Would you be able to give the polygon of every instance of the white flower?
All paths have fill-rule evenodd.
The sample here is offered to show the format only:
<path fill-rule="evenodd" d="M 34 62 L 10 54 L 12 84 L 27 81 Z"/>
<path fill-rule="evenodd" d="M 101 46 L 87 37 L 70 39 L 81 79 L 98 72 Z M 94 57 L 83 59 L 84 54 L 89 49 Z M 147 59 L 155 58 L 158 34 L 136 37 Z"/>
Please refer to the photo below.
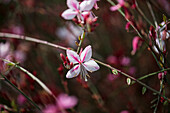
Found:
<path fill-rule="evenodd" d="M 92 72 L 96 71 L 100 68 L 98 64 L 93 60 L 91 60 L 92 54 L 92 50 L 90 45 L 86 47 L 83 51 L 84 52 L 79 53 L 81 54 L 79 55 L 75 52 L 71 50 L 67 50 L 66 53 L 70 62 L 73 62 L 73 64 L 76 64 L 73 68 L 68 71 L 66 75 L 66 78 L 72 78 L 78 76 L 80 73 L 80 76 L 84 78 L 86 82 L 87 80 L 87 75 L 89 78 L 88 72 L 86 71 Z"/>
<path fill-rule="evenodd" d="M 67 20 L 71 20 L 72 19 L 77 15 L 78 20 L 82 21 L 82 22 L 84 21 L 83 17 L 83 13 L 85 12 L 89 12 L 93 7 L 96 1 L 97 0 L 88 0 L 84 1 L 79 4 L 80 3 L 76 0 L 67 0 L 67 5 L 69 9 L 65 10 L 62 14 L 61 16 L 65 19 Z"/>

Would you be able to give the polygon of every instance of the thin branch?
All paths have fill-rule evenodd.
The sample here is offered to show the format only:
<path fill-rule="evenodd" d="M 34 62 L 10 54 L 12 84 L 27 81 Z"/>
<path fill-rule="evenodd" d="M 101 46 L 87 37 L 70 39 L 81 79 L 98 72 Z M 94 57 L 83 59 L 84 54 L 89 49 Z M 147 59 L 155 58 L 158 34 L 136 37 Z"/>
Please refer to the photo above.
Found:
<path fill-rule="evenodd" d="M 37 108 L 37 109 L 41 111 L 41 110 L 36 103 L 31 100 L 25 93 L 20 90 L 12 83 L 1 73 L 1 75 L 5 80 L 7 82 L 19 92 L 28 100 L 29 100 L 31 104 Z"/>
<path fill-rule="evenodd" d="M 130 78 L 135 81 L 149 89 L 154 92 L 163 97 L 167 100 L 170 101 L 169 99 L 164 96 L 160 95 L 158 91 L 148 86 L 142 82 L 127 74 L 123 72 L 122 71 L 110 66 L 110 65 L 104 63 L 100 61 L 94 59 L 95 61 L 104 66 L 113 70 L 114 68 L 116 70 L 123 75 L 129 78 Z M 43 43 L 41 42 L 45 42 L 41 40 L 37 40 L 39 41 L 33 39 L 32 37 L 31 40 L 33 42 L 34 42 L 47 45 L 51 46 L 52 44 L 53 46 L 51 47 L 59 48 L 65 50 L 67 50 L 67 48 L 54 44 L 50 43 L 50 44 L 48 43 L 50 42 L 44 41 L 47 43 Z M 9 35 L 10 37 L 8 38 L 14 38 L 11 36 L 15 36 L 16 35 L 12 35 L 8 33 L 7 32 L 7 36 L 6 33 L 0 33 L 0 37 L 6 36 L 7 39 Z M 27 39 L 29 38 L 23 39 L 25 38 L 19 38 L 21 37 L 25 37 L 27 36 L 23 36 L 17 35 L 18 38 L 15 39 L 22 39 L 27 41 L 31 41 L 29 40 Z M 2 35 L 3 34 L 5 35 Z"/>
<path fill-rule="evenodd" d="M 62 46 L 58 45 L 45 41 L 30 37 L 26 36 L 20 35 L 15 34 L 7 33 L 0 32 L 0 37 L 8 38 L 12 38 L 24 40 L 34 42 L 41 44 L 42 44 L 50 46 L 61 49 L 66 50 L 67 50 L 67 48 Z"/>

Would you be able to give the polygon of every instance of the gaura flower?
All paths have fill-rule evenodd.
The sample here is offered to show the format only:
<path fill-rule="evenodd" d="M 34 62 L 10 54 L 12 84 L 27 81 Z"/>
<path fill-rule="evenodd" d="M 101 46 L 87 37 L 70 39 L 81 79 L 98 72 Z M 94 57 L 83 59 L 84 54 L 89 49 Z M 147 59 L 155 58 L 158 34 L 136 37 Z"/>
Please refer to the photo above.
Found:
<path fill-rule="evenodd" d="M 71 20 L 72 19 L 77 15 L 78 20 L 80 21 L 84 21 L 83 18 L 83 13 L 85 12 L 89 12 L 93 7 L 96 1 L 97 0 L 86 0 L 80 3 L 76 0 L 67 0 L 67 5 L 69 9 L 65 10 L 62 14 L 61 16 L 65 19 L 67 20 Z"/>
<path fill-rule="evenodd" d="M 79 55 L 75 52 L 71 50 L 67 50 L 66 53 L 70 62 L 73 62 L 73 64 L 76 64 L 73 68 L 68 71 L 66 75 L 66 78 L 72 78 L 78 76 L 80 73 L 81 79 L 82 77 L 86 80 L 84 81 L 87 81 L 87 76 L 89 77 L 91 76 L 89 76 L 87 71 L 92 72 L 96 71 L 100 68 L 98 64 L 93 60 L 91 60 L 92 54 L 92 50 L 90 45 L 88 46 L 81 52 L 80 51 L 80 55 Z"/>
<path fill-rule="evenodd" d="M 123 7 L 125 3 L 124 0 L 117 0 L 118 2 L 118 4 L 114 6 L 110 7 L 111 12 L 112 11 L 115 11 L 122 7 L 122 5 Z"/>

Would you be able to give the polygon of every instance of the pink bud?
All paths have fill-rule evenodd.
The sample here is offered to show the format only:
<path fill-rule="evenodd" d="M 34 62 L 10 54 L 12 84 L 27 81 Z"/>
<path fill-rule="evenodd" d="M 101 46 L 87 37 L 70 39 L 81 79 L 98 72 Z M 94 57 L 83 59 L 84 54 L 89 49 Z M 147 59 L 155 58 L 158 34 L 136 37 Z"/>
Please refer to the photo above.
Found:
<path fill-rule="evenodd" d="M 135 54 L 137 50 L 141 45 L 141 38 L 137 36 L 135 37 L 134 38 L 132 42 L 133 49 L 131 53 L 133 56 Z"/>
<path fill-rule="evenodd" d="M 70 69 L 73 68 L 73 62 L 71 62 L 70 65 Z"/>
<path fill-rule="evenodd" d="M 66 61 L 65 56 L 61 53 L 60 52 L 60 56 L 64 63 Z"/>

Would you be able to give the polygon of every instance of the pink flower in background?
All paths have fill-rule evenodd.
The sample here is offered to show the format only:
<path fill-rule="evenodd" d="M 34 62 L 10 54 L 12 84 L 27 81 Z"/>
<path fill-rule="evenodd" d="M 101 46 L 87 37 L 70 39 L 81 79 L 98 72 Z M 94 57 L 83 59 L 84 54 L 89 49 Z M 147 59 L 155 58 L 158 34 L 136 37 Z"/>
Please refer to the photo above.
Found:
<path fill-rule="evenodd" d="M 118 78 L 120 74 L 119 73 L 116 75 L 110 73 L 107 75 L 107 79 L 110 81 L 113 81 Z"/>
<path fill-rule="evenodd" d="M 45 109 L 44 108 L 43 113 L 60 113 L 62 109 L 68 109 L 73 107 L 78 103 L 78 99 L 74 96 L 69 96 L 66 94 L 60 94 L 57 98 L 56 103 L 55 104 L 51 104 L 47 105 Z"/>
<path fill-rule="evenodd" d="M 10 43 L 8 42 L 4 43 L 0 43 L 0 56 L 1 58 L 5 58 L 8 54 L 10 50 Z"/>
<path fill-rule="evenodd" d="M 78 20 L 84 22 L 83 15 L 82 17 L 83 13 L 88 12 L 92 9 L 96 1 L 97 0 L 87 0 L 80 3 L 76 0 L 67 0 L 67 5 L 69 9 L 65 10 L 62 14 L 61 16 L 65 19 L 67 20 L 71 20 L 72 19 L 76 16 L 77 16 Z"/>
<path fill-rule="evenodd" d="M 75 51 L 69 50 L 66 51 L 68 58 L 71 61 L 69 62 L 73 62 L 73 64 L 76 64 L 73 68 L 68 71 L 66 75 L 67 78 L 72 78 L 78 76 L 80 73 L 81 77 L 82 77 L 86 80 L 84 81 L 87 81 L 87 76 L 89 76 L 87 71 L 91 72 L 96 71 L 100 68 L 98 64 L 93 60 L 90 60 L 92 56 L 92 50 L 90 45 L 86 47 L 80 54 L 79 56 Z"/>
<path fill-rule="evenodd" d="M 124 110 L 119 113 L 129 113 L 129 111 L 125 110 Z"/>
<path fill-rule="evenodd" d="M 57 105 L 62 108 L 65 109 L 71 108 L 75 106 L 77 104 L 78 100 L 75 96 L 69 96 L 66 94 L 60 94 L 58 97 Z"/>
<path fill-rule="evenodd" d="M 117 0 L 118 2 L 118 4 L 114 6 L 110 7 L 111 12 L 112 11 L 115 11 L 122 7 L 123 5 L 124 7 L 124 2 L 125 4 L 124 0 Z"/>
<path fill-rule="evenodd" d="M 22 95 L 20 94 L 17 98 L 17 103 L 21 105 L 22 105 L 26 102 L 26 98 Z"/>
<path fill-rule="evenodd" d="M 108 57 L 106 61 L 110 64 L 118 64 L 118 60 L 116 56 L 112 56 L 112 55 Z"/>
<path fill-rule="evenodd" d="M 128 57 L 124 57 L 126 56 L 122 57 L 120 63 L 122 64 L 120 65 L 127 66 L 130 64 L 130 58 Z"/>
<path fill-rule="evenodd" d="M 67 42 L 65 43 L 69 45 L 72 47 L 76 47 L 75 42 L 77 40 L 77 36 L 78 38 L 82 33 L 82 29 L 78 26 L 76 26 L 70 22 L 68 22 L 67 24 L 66 22 L 66 27 L 61 27 L 56 30 L 56 34 L 63 42 L 63 40 Z"/>

